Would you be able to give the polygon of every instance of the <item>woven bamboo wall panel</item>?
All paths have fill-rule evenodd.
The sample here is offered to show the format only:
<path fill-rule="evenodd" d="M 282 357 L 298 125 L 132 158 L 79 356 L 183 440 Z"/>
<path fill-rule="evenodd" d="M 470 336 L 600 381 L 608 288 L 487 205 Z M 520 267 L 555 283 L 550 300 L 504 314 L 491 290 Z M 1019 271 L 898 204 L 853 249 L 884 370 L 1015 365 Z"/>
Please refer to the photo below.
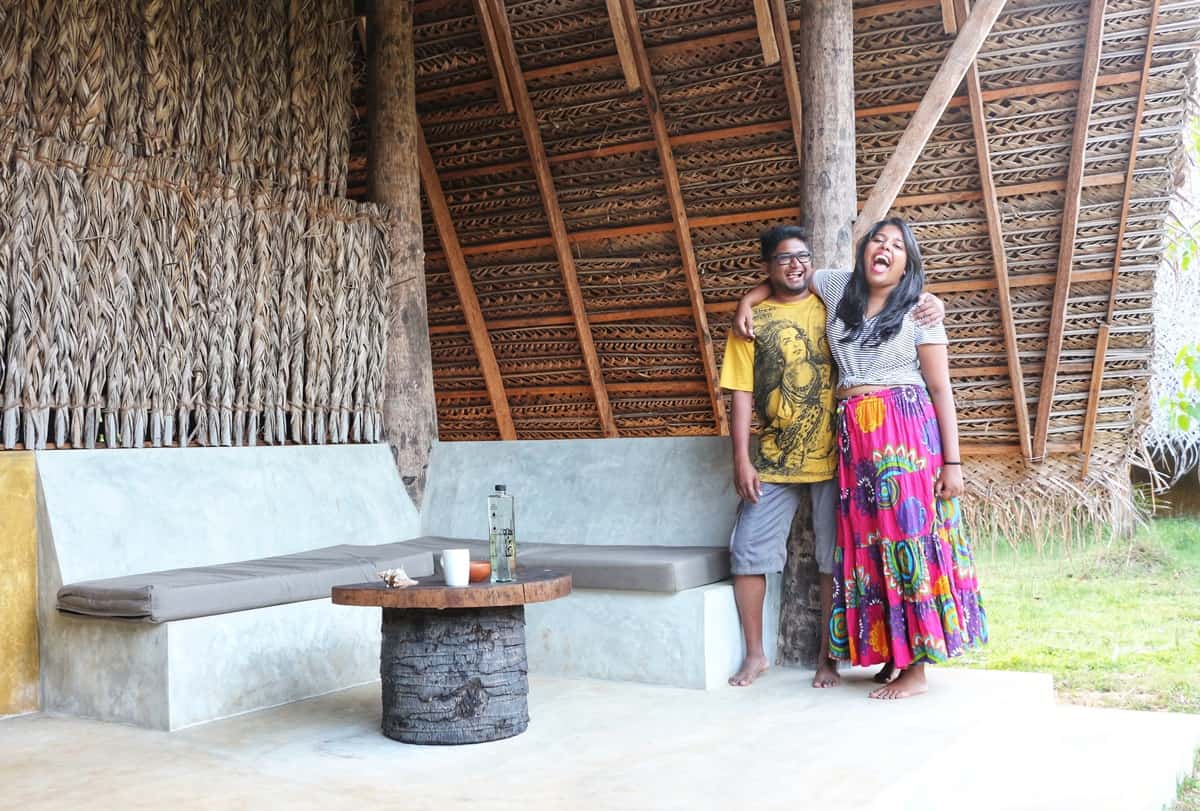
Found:
<path fill-rule="evenodd" d="M 11 129 L 0 131 L 0 273 L 6 322 L 0 334 L 0 381 L 3 393 L 3 446 L 139 447 L 143 445 L 377 441 L 380 437 L 388 259 L 386 214 L 374 207 L 219 175 L 201 175 L 168 158 L 136 158 L 102 146 L 88 147 Z"/>
<path fill-rule="evenodd" d="M 283 184 L 296 182 L 312 192 L 334 196 L 345 194 L 349 153 L 350 89 L 354 80 L 351 43 L 353 20 L 350 0 L 265 0 L 254 4 L 223 0 L 83 0 L 15 0 L 0 10 L 0 121 L 64 141 L 107 146 L 129 155 L 170 157 L 199 169 Z"/>

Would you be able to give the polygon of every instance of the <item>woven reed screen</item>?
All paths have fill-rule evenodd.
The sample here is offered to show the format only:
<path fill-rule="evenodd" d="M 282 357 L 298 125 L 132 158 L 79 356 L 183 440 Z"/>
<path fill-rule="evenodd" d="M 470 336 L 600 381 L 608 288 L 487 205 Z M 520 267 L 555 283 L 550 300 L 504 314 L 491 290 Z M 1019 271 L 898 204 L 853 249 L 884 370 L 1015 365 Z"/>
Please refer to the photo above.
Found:
<path fill-rule="evenodd" d="M 97 446 L 379 441 L 381 426 L 389 255 L 387 211 L 343 199 L 348 159 L 353 22 L 349 3 L 270 0 L 259 3 L 119 0 L 115 2 L 24 2 L 0 6 L 0 442 L 4 447 Z"/>

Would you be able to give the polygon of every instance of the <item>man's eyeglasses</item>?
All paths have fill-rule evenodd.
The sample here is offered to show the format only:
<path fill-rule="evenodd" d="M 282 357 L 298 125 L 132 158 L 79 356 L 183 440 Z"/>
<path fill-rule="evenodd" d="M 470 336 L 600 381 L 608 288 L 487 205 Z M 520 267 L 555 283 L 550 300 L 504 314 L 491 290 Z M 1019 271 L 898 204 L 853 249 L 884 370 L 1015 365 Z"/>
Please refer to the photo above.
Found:
<path fill-rule="evenodd" d="M 787 252 L 775 254 L 771 260 L 777 265 L 781 267 L 790 266 L 793 261 L 803 264 L 808 264 L 811 260 L 811 253 L 807 252 L 797 252 L 793 253 Z"/>

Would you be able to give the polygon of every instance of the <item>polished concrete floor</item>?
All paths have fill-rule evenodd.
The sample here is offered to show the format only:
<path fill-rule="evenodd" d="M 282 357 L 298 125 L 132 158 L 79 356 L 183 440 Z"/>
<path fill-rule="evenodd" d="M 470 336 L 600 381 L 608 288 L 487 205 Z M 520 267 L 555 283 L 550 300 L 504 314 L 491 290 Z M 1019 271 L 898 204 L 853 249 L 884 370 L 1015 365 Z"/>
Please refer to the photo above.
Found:
<path fill-rule="evenodd" d="M 1176 781 L 1189 769 L 1200 740 L 1200 717 L 1056 706 L 1048 675 L 932 669 L 930 695 L 899 702 L 868 701 L 866 672 L 852 672 L 841 689 L 812 690 L 803 671 L 776 668 L 750 688 L 700 691 L 611 682 L 532 678 L 530 729 L 514 739 L 464 747 L 420 747 L 397 743 L 379 735 L 379 685 L 369 685 L 274 709 L 170 733 L 40 714 L 0 719 L 0 807 L 18 809 L 327 809 L 331 808 L 476 809 L 802 809 L 831 807 L 891 811 L 910 809 L 1064 809 L 1157 811 L 1174 798 Z"/>

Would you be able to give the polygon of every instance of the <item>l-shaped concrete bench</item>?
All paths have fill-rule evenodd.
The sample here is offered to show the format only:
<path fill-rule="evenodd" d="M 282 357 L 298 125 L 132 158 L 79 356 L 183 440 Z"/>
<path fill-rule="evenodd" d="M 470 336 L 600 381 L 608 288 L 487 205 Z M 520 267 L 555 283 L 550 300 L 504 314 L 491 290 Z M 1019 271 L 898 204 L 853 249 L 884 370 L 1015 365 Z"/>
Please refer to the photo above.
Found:
<path fill-rule="evenodd" d="M 384 446 L 57 452 L 38 459 L 42 511 L 41 608 L 44 704 L 50 710 L 171 729 L 371 681 L 378 676 L 378 618 L 366 612 L 340 610 L 327 601 L 330 586 L 370 579 L 377 570 L 403 564 L 414 575 L 430 574 L 437 549 L 466 545 L 485 558 L 485 535 L 484 495 L 500 480 L 517 494 L 520 563 L 571 571 L 576 589 L 567 599 L 527 607 L 528 654 L 532 673 L 624 679 L 702 688 L 721 685 L 742 654 L 724 549 L 733 515 L 726 446 L 720 439 L 443 443 L 434 450 L 424 508 L 419 514 L 407 499 Z M 768 644 L 773 644 L 775 607 L 767 610 Z M 233 564 L 250 552 L 263 556 Z"/>

